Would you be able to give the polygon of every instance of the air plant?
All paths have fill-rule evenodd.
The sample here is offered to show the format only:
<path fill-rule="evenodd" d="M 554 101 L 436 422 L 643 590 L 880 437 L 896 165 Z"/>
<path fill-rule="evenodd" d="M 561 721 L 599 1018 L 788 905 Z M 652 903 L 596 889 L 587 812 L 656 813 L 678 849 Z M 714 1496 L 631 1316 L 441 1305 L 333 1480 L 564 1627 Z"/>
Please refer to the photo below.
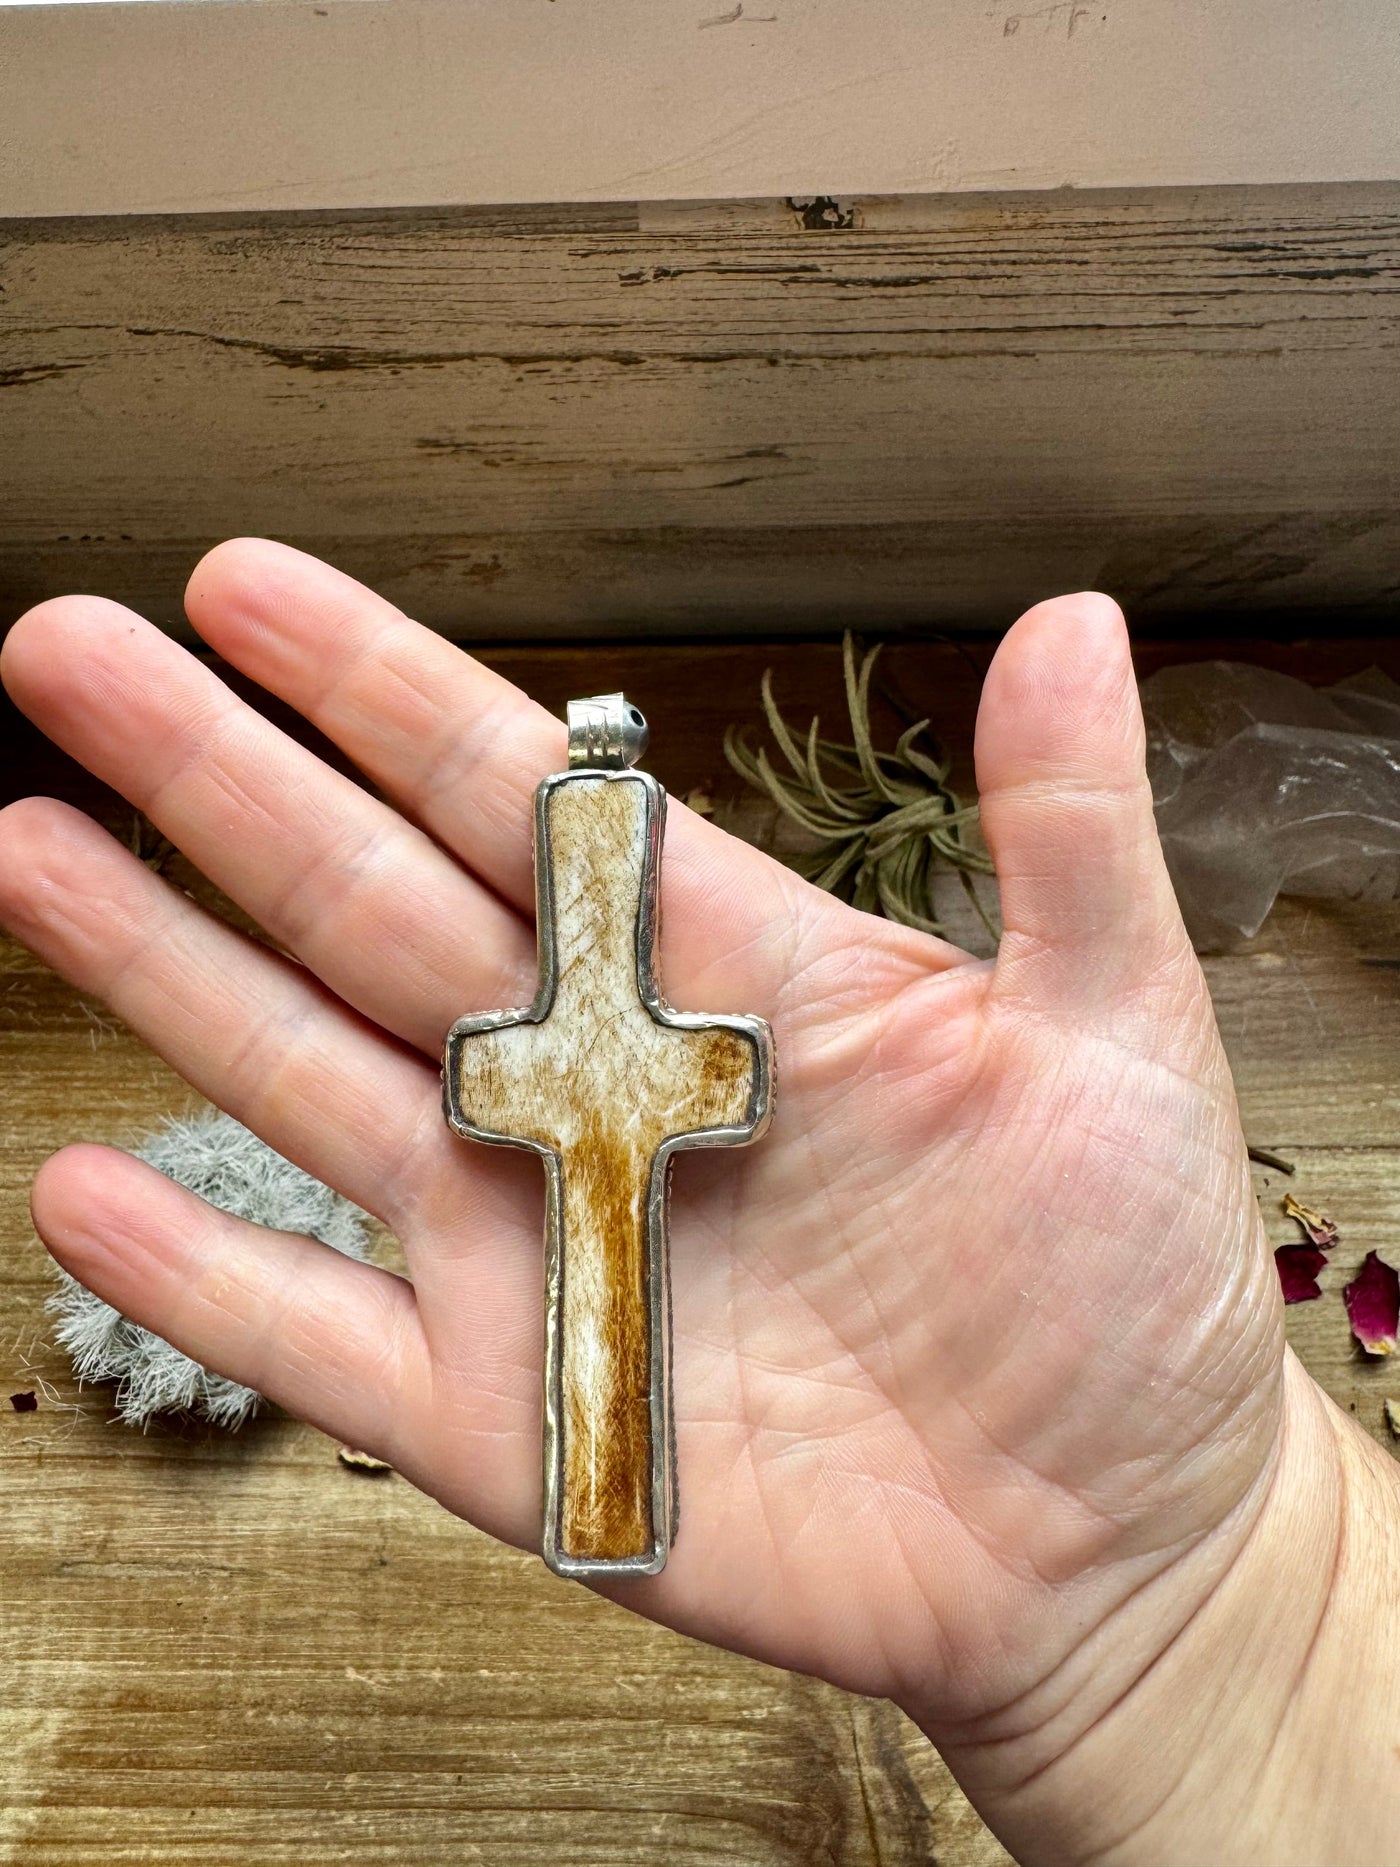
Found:
<path fill-rule="evenodd" d="M 173 1117 L 133 1151 L 142 1159 L 213 1205 L 258 1224 L 309 1235 L 349 1257 L 362 1260 L 369 1255 L 369 1238 L 360 1209 L 285 1159 L 230 1116 L 212 1109 L 187 1117 Z M 68 1353 L 80 1381 L 114 1382 L 116 1414 L 127 1424 L 144 1427 L 157 1413 L 197 1414 L 220 1426 L 237 1429 L 256 1411 L 262 1398 L 255 1390 L 209 1370 L 96 1295 L 65 1270 L 57 1268 L 59 1288 L 47 1305 L 56 1319 L 55 1337 Z"/>
<path fill-rule="evenodd" d="M 859 657 L 849 631 L 843 640 L 843 670 L 852 744 L 823 739 L 817 717 L 800 740 L 791 731 L 772 694 L 771 669 L 762 677 L 761 698 L 768 729 L 788 771 L 777 770 L 766 747 L 751 748 L 740 728 L 730 727 L 723 746 L 730 765 L 747 784 L 769 795 L 782 814 L 810 836 L 814 846 L 783 857 L 798 873 L 856 907 L 938 936 L 944 931 L 935 909 L 934 880 L 940 869 L 955 871 L 993 941 L 998 933 L 975 888 L 973 876 L 993 873 L 990 857 L 968 837 L 979 816 L 976 802 L 965 802 L 949 784 L 950 762 L 929 734 L 930 720 L 921 720 L 904 730 L 892 751 L 876 749 L 870 727 L 871 682 L 880 651 L 879 645 Z"/>

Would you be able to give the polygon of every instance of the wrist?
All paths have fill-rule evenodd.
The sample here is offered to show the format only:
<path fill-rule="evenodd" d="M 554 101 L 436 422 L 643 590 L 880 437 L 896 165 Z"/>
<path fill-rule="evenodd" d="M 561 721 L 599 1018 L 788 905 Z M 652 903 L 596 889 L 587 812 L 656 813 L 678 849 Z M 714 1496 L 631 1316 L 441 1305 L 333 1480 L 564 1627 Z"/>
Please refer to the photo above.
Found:
<path fill-rule="evenodd" d="M 1285 1361 L 1280 1431 L 1272 1459 L 1255 1487 L 1213 1534 L 1133 1592 L 1035 1691 L 969 1731 L 924 1726 L 985 1817 L 1019 1857 L 1037 1866 L 1196 1867 L 1205 1860 L 1231 1867 L 1364 1867 L 1400 1861 L 1400 1474 L 1393 1460 L 1333 1405 L 1290 1354 Z"/>

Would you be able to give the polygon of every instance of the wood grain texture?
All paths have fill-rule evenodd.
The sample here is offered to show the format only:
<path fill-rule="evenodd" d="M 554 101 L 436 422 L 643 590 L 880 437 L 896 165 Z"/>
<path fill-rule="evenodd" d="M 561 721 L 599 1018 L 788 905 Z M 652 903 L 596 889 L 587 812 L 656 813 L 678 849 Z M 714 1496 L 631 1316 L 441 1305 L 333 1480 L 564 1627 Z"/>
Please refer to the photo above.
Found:
<path fill-rule="evenodd" d="M 0 619 L 65 588 L 101 588 L 178 627 L 180 591 L 200 549 L 233 532 L 272 533 L 330 557 L 439 629 L 481 637 L 836 631 L 849 621 L 890 630 L 999 625 L 1048 589 L 1106 587 L 1146 624 L 1244 611 L 1388 627 L 1398 588 L 1400 183 L 1347 186 L 885 198 L 848 203 L 834 228 L 775 202 L 0 223 Z"/>
<path fill-rule="evenodd" d="M 274 1416 L 235 1438 L 169 1426 L 138 1435 L 109 1422 L 101 1391 L 76 1392 L 42 1316 L 49 1272 L 27 1221 L 27 1184 L 47 1153 L 75 1138 L 130 1141 L 190 1093 L 106 1013 L 10 945 L 0 970 L 0 1792 L 0 1862 L 15 1867 L 317 1867 L 415 1867 L 457 1860 L 511 1867 L 919 1867 L 1006 1867 L 1007 1861 L 920 1735 L 893 1710 L 651 1628 L 462 1526 L 399 1480 L 349 1474 L 315 1430 Z M 1284 903 L 1253 944 L 1207 965 L 1250 1137 L 1298 1161 L 1293 1180 L 1263 1171 L 1255 1179 L 1274 1243 L 1297 1231 L 1278 1209 L 1284 1184 L 1337 1217 L 1343 1236 L 1321 1300 L 1289 1311 L 1290 1338 L 1331 1394 L 1392 1451 L 1382 1403 L 1400 1397 L 1400 1366 L 1355 1354 L 1335 1285 L 1369 1248 L 1400 1257 L 1400 1126 L 1394 1060 L 1400 1053 L 1400 907 Z M 574 694 L 621 686 L 653 723 L 651 767 L 675 794 L 723 776 L 718 740 L 730 719 L 756 716 L 757 680 L 767 663 L 791 712 L 839 718 L 839 651 L 811 645 L 491 651 L 490 662 L 556 709 Z M 963 777 L 982 643 L 965 651 L 911 644 L 891 652 L 890 679 L 948 729 Z M 36 788 L 77 801 L 125 832 L 131 813 L 11 720 L 0 720 L 2 795 Z M 1394 642 L 1214 645 L 1329 680 L 1378 660 L 1400 675 Z M 44 1377 L 70 1415 L 41 1393 L 36 1413 L 14 1414 L 3 1397 Z M 1142 665 L 1199 655 L 1199 645 L 1148 647 Z M 201 894 L 208 886 L 178 858 L 171 879 Z"/>
<path fill-rule="evenodd" d="M 653 1281 L 665 1279 L 664 1242 L 650 1233 L 649 1196 L 663 1142 L 751 1126 L 758 1085 L 758 1053 L 750 1035 L 721 1027 L 681 1029 L 659 1021 L 642 1000 L 652 981 L 639 979 L 639 926 L 644 914 L 653 926 L 657 877 L 656 825 L 662 806 L 654 785 L 636 774 L 567 777 L 542 794 L 539 819 L 547 853 L 540 884 L 553 924 L 541 931 L 541 968 L 553 991 L 545 1012 L 485 1028 L 454 1027 L 447 1053 L 454 1122 L 546 1151 L 557 1164 L 559 1185 L 550 1338 L 558 1337 L 561 1363 L 559 1413 L 561 1479 L 558 1533 L 563 1554 L 586 1562 L 648 1557 L 670 1545 L 670 1525 L 654 1521 L 655 1462 L 663 1453 L 653 1433 Z"/>

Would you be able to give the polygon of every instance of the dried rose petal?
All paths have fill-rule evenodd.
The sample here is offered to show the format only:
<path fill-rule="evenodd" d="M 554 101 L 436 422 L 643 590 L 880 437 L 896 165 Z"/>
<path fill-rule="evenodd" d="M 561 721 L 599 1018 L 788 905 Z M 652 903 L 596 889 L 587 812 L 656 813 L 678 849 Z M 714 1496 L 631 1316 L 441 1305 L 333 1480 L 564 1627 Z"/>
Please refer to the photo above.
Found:
<path fill-rule="evenodd" d="M 1318 1272 L 1326 1266 L 1327 1260 L 1321 1251 L 1311 1244 L 1298 1244 L 1277 1248 L 1274 1255 L 1285 1304 L 1305 1302 L 1318 1298 L 1321 1294 L 1316 1278 Z"/>
<path fill-rule="evenodd" d="M 15 1412 L 31 1412 L 38 1409 L 38 1400 L 35 1392 L 31 1391 L 14 1393 L 10 1395 L 10 1404 Z"/>
<path fill-rule="evenodd" d="M 1368 1354 L 1389 1355 L 1395 1351 L 1400 1320 L 1400 1274 L 1371 1250 L 1367 1255 L 1356 1278 L 1346 1286 L 1343 1293 L 1353 1335 Z"/>
<path fill-rule="evenodd" d="M 1312 1244 L 1323 1250 L 1331 1249 L 1339 1241 L 1340 1233 L 1335 1221 L 1329 1216 L 1305 1207 L 1290 1194 L 1286 1194 L 1282 1203 L 1284 1213 L 1297 1221 Z"/>

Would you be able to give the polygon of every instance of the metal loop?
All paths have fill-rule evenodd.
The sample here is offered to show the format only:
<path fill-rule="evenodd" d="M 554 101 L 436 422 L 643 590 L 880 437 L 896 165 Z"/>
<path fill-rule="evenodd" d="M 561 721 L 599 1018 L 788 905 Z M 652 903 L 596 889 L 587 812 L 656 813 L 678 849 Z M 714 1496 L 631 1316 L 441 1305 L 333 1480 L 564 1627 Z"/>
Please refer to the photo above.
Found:
<path fill-rule="evenodd" d="M 569 701 L 567 708 L 568 730 L 568 764 L 570 769 L 622 770 L 634 766 L 643 755 L 648 743 L 648 728 L 642 713 L 619 693 Z"/>

